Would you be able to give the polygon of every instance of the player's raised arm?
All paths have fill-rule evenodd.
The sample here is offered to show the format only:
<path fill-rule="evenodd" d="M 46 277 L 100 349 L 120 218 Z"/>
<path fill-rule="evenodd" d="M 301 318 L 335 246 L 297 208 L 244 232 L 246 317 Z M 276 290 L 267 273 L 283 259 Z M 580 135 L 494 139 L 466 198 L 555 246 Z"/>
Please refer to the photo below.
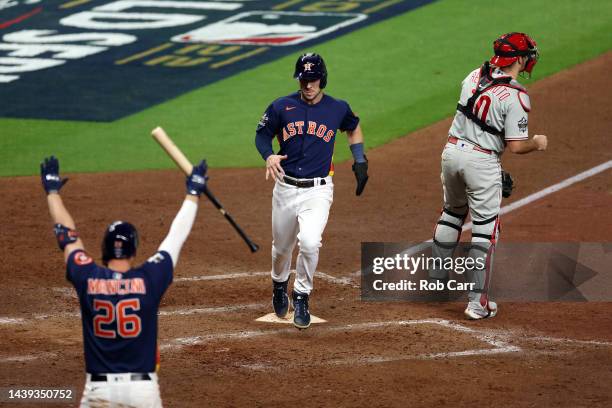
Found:
<path fill-rule="evenodd" d="M 54 223 L 54 231 L 60 248 L 64 253 L 64 258 L 66 261 L 68 257 L 73 250 L 84 249 L 83 244 L 77 233 L 75 224 L 72 217 L 64 205 L 59 192 L 68 179 L 66 178 L 62 179 L 59 174 L 59 161 L 53 155 L 43 160 L 40 166 L 42 186 L 47 194 L 47 201 L 51 217 Z"/>
<path fill-rule="evenodd" d="M 187 193 L 180 209 L 172 223 L 170 230 L 167 236 L 161 244 L 158 250 L 167 252 L 171 257 L 174 266 L 176 266 L 179 257 L 180 251 L 190 232 L 197 214 L 199 199 L 200 195 L 204 192 L 208 178 L 207 173 L 207 165 L 204 159 L 198 165 L 193 167 L 192 173 L 186 179 L 186 185 Z"/>
<path fill-rule="evenodd" d="M 365 187 L 369 177 L 367 173 L 368 169 L 368 162 L 364 152 L 364 137 L 360 126 L 358 123 L 355 129 L 347 131 L 348 142 L 354 159 L 354 163 L 352 167 L 357 182 L 356 193 L 357 196 L 361 195 Z"/>

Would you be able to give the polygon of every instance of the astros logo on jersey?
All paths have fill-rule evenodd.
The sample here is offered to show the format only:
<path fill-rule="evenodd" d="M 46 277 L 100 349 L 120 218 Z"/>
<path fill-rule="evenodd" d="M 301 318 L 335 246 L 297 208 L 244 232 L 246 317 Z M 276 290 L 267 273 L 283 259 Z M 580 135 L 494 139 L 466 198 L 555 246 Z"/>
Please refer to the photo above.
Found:
<path fill-rule="evenodd" d="M 76 265 L 83 266 L 89 264 L 93 262 L 93 259 L 84 252 L 80 252 L 74 257 L 74 261 Z"/>
<path fill-rule="evenodd" d="M 322 124 L 318 125 L 315 121 L 308 121 L 307 129 L 305 133 L 309 135 L 316 136 L 322 139 L 326 142 L 330 142 L 335 134 L 334 130 L 328 129 L 326 125 Z M 296 121 L 288 123 L 282 130 L 283 136 L 283 141 L 285 141 L 296 135 L 303 135 L 304 133 L 305 121 Z"/>

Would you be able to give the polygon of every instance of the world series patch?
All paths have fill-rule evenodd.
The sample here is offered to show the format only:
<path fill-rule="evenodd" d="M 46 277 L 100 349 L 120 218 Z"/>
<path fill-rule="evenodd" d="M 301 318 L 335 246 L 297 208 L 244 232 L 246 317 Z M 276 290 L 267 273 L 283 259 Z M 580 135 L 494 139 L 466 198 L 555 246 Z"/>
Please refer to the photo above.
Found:
<path fill-rule="evenodd" d="M 523 117 L 523 118 L 519 120 L 517 124 L 518 124 L 519 131 L 524 133 L 525 132 L 527 131 L 528 125 L 528 121 L 526 117 Z"/>

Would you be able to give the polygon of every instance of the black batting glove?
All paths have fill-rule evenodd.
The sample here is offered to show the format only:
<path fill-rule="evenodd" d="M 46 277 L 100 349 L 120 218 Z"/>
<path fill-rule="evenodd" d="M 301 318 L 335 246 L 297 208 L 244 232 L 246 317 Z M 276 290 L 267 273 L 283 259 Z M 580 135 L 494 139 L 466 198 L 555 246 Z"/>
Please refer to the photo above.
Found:
<path fill-rule="evenodd" d="M 187 194 L 197 196 L 199 196 L 205 191 L 208 178 L 207 173 L 207 165 L 205 160 L 202 160 L 198 165 L 193 167 L 191 174 L 186 178 L 186 184 Z"/>
<path fill-rule="evenodd" d="M 507 172 L 502 170 L 502 196 L 505 198 L 509 198 L 512 193 L 514 185 L 514 181 L 511 175 Z"/>
<path fill-rule="evenodd" d="M 41 175 L 41 179 L 43 187 L 47 194 L 54 193 L 58 193 L 63 186 L 69 180 L 66 178 L 62 179 L 59 174 L 59 163 L 58 159 L 53 156 L 51 156 L 44 159 L 44 161 L 40 165 Z"/>
<path fill-rule="evenodd" d="M 369 177 L 367 173 L 368 169 L 368 162 L 366 157 L 366 162 L 353 162 L 352 169 L 355 175 L 356 180 L 357 184 L 356 191 L 356 195 L 359 196 L 361 195 L 368 181 Z"/>

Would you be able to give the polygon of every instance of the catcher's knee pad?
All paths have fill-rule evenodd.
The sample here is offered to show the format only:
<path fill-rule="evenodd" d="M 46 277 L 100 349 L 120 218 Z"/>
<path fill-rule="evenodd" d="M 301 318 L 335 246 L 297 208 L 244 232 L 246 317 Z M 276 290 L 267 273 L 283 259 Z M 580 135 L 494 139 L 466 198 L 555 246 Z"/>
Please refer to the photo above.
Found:
<path fill-rule="evenodd" d="M 441 215 L 435 227 L 433 241 L 442 248 L 447 248 L 449 249 L 454 248 L 459 241 L 465 219 L 467 215 L 467 208 L 465 214 L 459 214 L 444 208 L 441 213 Z"/>
<path fill-rule="evenodd" d="M 467 215 L 467 207 L 465 207 L 465 214 L 456 213 L 443 207 L 441 215 L 435 227 L 433 240 L 434 242 L 432 249 L 432 257 L 438 258 L 439 262 L 435 262 L 433 267 L 428 270 L 429 278 L 439 280 L 448 278 L 449 270 L 443 267 L 444 260 L 451 257 L 459 241 L 466 215 Z"/>
<path fill-rule="evenodd" d="M 494 215 L 496 216 L 483 220 L 473 220 L 472 235 L 472 244 L 482 246 L 486 251 L 491 245 L 495 245 L 499 238 L 500 228 L 499 215 Z"/>

